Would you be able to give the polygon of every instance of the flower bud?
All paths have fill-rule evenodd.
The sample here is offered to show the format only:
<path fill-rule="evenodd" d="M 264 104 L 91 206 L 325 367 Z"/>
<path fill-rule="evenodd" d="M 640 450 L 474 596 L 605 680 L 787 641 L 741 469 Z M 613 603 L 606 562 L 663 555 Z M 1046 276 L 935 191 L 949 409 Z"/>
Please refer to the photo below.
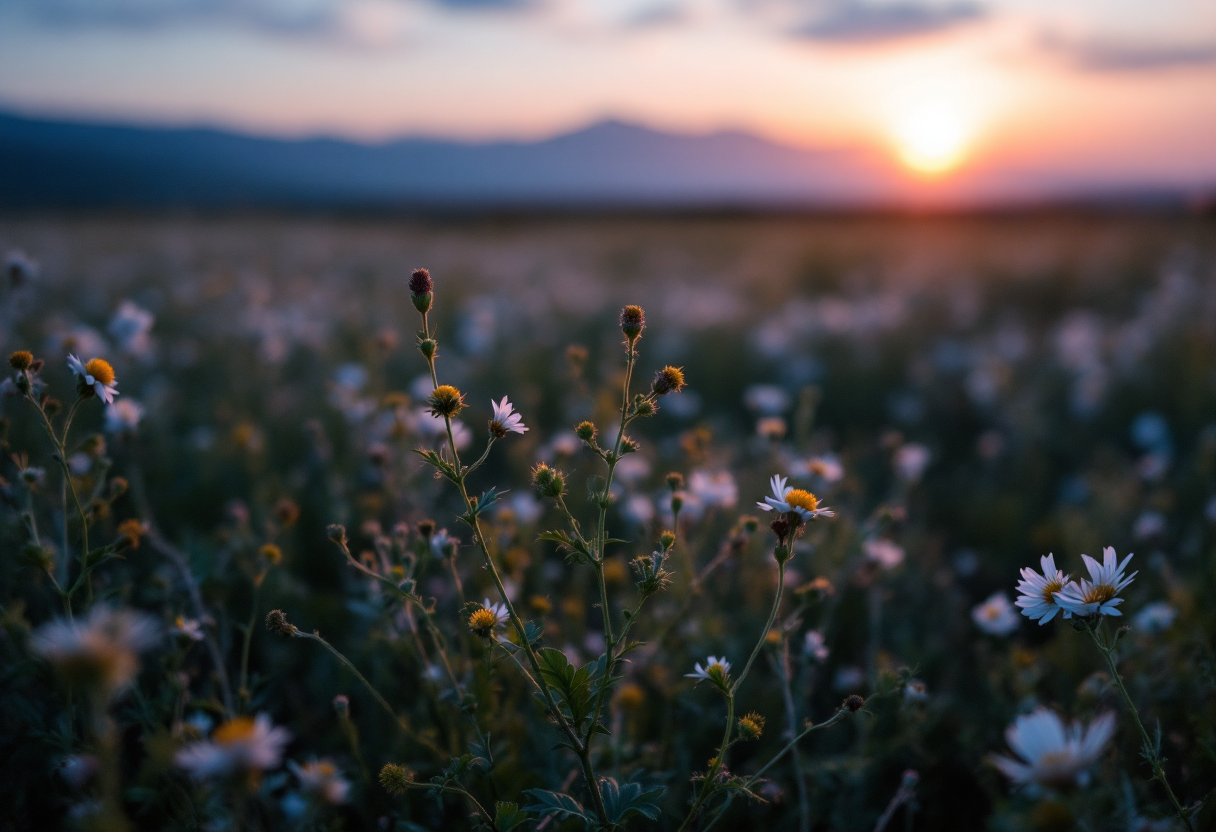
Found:
<path fill-rule="evenodd" d="M 682 369 L 671 366 L 666 366 L 657 373 L 652 384 L 652 392 L 657 395 L 665 395 L 671 393 L 679 393 L 685 385 L 685 379 Z"/>
<path fill-rule="evenodd" d="M 532 473 L 533 485 L 539 490 L 542 495 L 555 498 L 564 495 L 564 475 L 559 471 L 542 462 L 537 464 Z"/>
<path fill-rule="evenodd" d="M 423 267 L 413 270 L 408 282 L 411 294 L 411 299 L 416 309 L 422 314 L 426 314 L 432 306 L 434 284 L 429 271 Z"/>
<path fill-rule="evenodd" d="M 10 367 L 16 370 L 23 372 L 31 367 L 34 361 L 32 353 L 23 350 L 14 352 L 10 355 L 9 360 Z"/>
<path fill-rule="evenodd" d="M 437 352 L 437 342 L 433 339 L 427 338 L 419 341 L 418 346 L 419 350 L 428 360 L 433 359 Z"/>
<path fill-rule="evenodd" d="M 399 796 L 405 793 L 414 779 L 413 773 L 403 766 L 389 763 L 385 765 L 381 770 L 379 778 L 381 785 L 391 796 Z"/>
<path fill-rule="evenodd" d="M 584 442 L 589 443 L 593 442 L 597 435 L 597 427 L 590 421 L 582 421 L 575 428 L 575 433 L 578 438 Z"/>
<path fill-rule="evenodd" d="M 429 519 L 425 519 L 418 522 L 416 526 L 417 533 L 428 543 L 436 529 L 436 524 L 434 520 Z"/>
<path fill-rule="evenodd" d="M 670 505 L 673 515 L 678 514 L 682 509 L 684 505 L 684 493 L 681 491 L 674 491 L 671 496 Z"/>
<path fill-rule="evenodd" d="M 674 492 L 684 487 L 685 481 L 683 475 L 678 472 L 671 472 L 666 475 L 666 482 L 669 488 Z"/>
<path fill-rule="evenodd" d="M 347 541 L 347 536 L 345 527 L 340 524 L 332 524 L 327 527 L 327 536 L 330 541 L 340 546 L 345 546 Z"/>
<path fill-rule="evenodd" d="M 739 518 L 739 522 L 744 532 L 751 534 L 755 532 L 759 525 L 759 521 L 757 517 L 750 515 L 744 515 Z"/>
<path fill-rule="evenodd" d="M 645 326 L 644 310 L 639 306 L 635 305 L 627 305 L 620 314 L 620 327 L 628 342 L 632 345 L 640 336 Z"/>
<path fill-rule="evenodd" d="M 666 551 L 672 548 L 676 540 L 674 532 L 665 530 L 662 533 L 659 540 L 661 548 Z"/>
<path fill-rule="evenodd" d="M 846 709 L 851 713 L 855 713 L 863 707 L 865 703 L 864 698 L 859 695 L 854 694 L 847 697 L 842 704 L 842 708 Z"/>
<path fill-rule="evenodd" d="M 626 436 L 621 439 L 621 450 L 622 454 L 633 453 L 638 451 L 640 446 L 635 440 L 630 437 Z"/>
<path fill-rule="evenodd" d="M 647 417 L 652 416 L 658 411 L 653 402 L 644 398 L 640 398 L 635 402 L 634 409 L 635 414 L 640 417 Z"/>

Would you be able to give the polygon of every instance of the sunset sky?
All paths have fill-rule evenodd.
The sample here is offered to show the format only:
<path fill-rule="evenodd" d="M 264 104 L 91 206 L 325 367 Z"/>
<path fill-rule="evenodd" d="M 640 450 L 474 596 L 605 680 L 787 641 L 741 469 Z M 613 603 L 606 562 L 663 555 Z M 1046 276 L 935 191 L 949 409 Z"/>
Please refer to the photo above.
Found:
<path fill-rule="evenodd" d="M 634 0 L 0 0 L 0 109 L 18 113 L 177 125 L 208 125 L 278 136 L 332 135 L 371 140 L 417 134 L 474 139 L 545 137 L 610 117 L 683 133 L 739 128 L 798 147 L 873 147 L 902 164 L 910 176 L 931 179 L 987 170 L 1054 172 L 1126 183 L 1200 186 L 1216 184 L 1216 4 L 1209 0 L 943 0 L 716 0 L 653 2 Z"/>

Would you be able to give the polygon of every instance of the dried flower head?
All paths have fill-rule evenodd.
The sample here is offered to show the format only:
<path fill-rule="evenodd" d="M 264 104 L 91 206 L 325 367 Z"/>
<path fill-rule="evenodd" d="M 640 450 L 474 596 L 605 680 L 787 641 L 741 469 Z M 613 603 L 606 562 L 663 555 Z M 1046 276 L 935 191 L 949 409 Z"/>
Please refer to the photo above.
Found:
<path fill-rule="evenodd" d="M 620 315 L 620 327 L 627 340 L 631 344 L 639 338 L 645 327 L 645 317 L 642 307 L 635 305 L 626 305 Z"/>
<path fill-rule="evenodd" d="M 753 711 L 740 718 L 737 725 L 738 733 L 741 739 L 746 740 L 755 740 L 761 737 L 765 723 L 765 718 L 757 712 Z"/>
<path fill-rule="evenodd" d="M 657 373 L 652 384 L 652 392 L 657 395 L 665 395 L 671 393 L 679 393 L 685 385 L 685 379 L 682 369 L 671 366 L 666 366 Z"/>
<path fill-rule="evenodd" d="M 864 707 L 865 701 L 863 697 L 856 694 L 854 694 L 847 697 L 842 704 L 842 708 L 846 709 L 851 713 L 855 713 L 863 707 Z"/>
<path fill-rule="evenodd" d="M 34 356 L 29 351 L 15 351 L 10 355 L 9 360 L 10 367 L 19 371 L 24 371 L 29 369 L 32 365 L 34 361 Z"/>
<path fill-rule="evenodd" d="M 596 427 L 593 422 L 584 420 L 575 426 L 575 433 L 578 438 L 584 442 L 589 443 L 594 442 L 598 432 Z"/>
<path fill-rule="evenodd" d="M 297 628 L 288 621 L 285 613 L 281 610 L 276 609 L 269 612 L 266 617 L 266 624 L 269 631 L 277 635 L 285 637 L 291 637 L 297 632 Z"/>
<path fill-rule="evenodd" d="M 463 394 L 455 387 L 451 385 L 442 385 L 434 389 L 428 400 L 430 413 L 438 417 L 453 418 L 461 412 L 465 406 Z"/>
<path fill-rule="evenodd" d="M 542 462 L 536 465 L 532 471 L 532 482 L 542 495 L 555 498 L 563 495 L 565 483 L 563 473 Z"/>
<path fill-rule="evenodd" d="M 330 541 L 341 546 L 346 546 L 347 538 L 346 528 L 340 524 L 332 524 L 327 527 L 327 536 Z"/>

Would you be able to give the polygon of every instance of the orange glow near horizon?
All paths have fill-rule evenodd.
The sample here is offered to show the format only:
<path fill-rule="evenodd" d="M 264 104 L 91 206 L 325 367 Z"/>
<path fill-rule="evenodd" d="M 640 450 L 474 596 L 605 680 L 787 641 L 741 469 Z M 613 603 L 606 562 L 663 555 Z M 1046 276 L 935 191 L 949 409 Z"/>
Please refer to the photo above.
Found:
<path fill-rule="evenodd" d="M 966 160 L 969 144 L 973 137 L 973 129 L 958 112 L 945 106 L 932 104 L 921 106 L 905 115 L 894 127 L 893 135 L 896 152 L 902 164 L 911 171 L 923 177 L 934 178 L 943 176 L 957 168 Z"/>

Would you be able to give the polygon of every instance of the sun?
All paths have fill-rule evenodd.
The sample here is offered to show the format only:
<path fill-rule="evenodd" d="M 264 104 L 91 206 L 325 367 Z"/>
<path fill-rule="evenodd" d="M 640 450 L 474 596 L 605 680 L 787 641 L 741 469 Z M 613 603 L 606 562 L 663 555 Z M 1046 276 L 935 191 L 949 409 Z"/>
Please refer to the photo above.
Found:
<path fill-rule="evenodd" d="M 944 106 L 930 105 L 915 109 L 895 126 L 894 139 L 898 155 L 902 163 L 914 172 L 927 177 L 941 176 L 958 167 L 964 161 L 971 130 L 958 112 Z"/>

